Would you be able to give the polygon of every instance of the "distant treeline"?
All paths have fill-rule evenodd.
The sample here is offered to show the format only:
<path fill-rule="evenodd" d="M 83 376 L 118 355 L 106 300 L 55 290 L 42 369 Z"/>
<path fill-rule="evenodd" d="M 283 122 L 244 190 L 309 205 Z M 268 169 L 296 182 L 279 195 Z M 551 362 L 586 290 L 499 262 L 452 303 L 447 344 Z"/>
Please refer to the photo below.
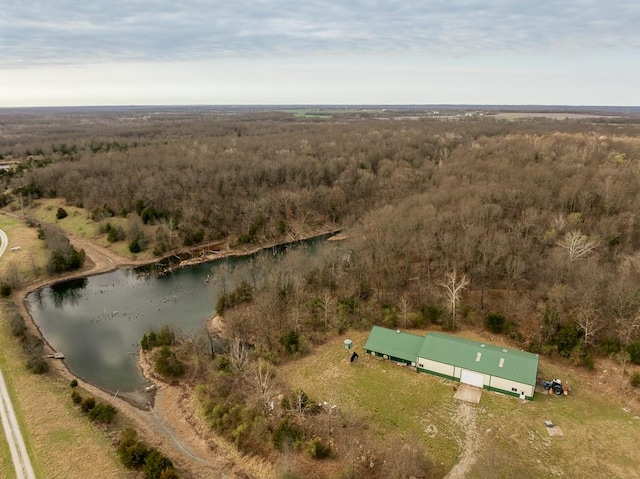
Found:
<path fill-rule="evenodd" d="M 299 118 L 275 111 L 234 116 L 197 114 L 109 116 L 75 124 L 72 115 L 29 129 L 13 125 L 18 141 L 0 146 L 15 157 L 20 149 L 39 152 L 40 167 L 25 169 L 8 179 L 8 193 L 27 202 L 42 197 L 64 197 L 68 204 L 84 207 L 96 221 L 108 223 L 111 217 L 127 216 L 130 230 L 113 235 L 115 241 L 127 238 L 135 248 L 145 248 L 141 226 L 154 227 L 159 252 L 227 237 L 235 244 L 285 239 L 292 233 L 338 226 L 350 228 L 349 261 L 307 267 L 294 279 L 292 271 L 252 294 L 252 305 L 267 300 L 260 322 L 278 317 L 277 327 L 243 328 L 248 341 L 272 348 L 292 329 L 303 336 L 316 337 L 317 331 L 361 321 L 394 324 L 448 323 L 445 277 L 455 271 L 470 282 L 461 292 L 459 319 L 480 322 L 487 311 L 505 315 L 509 331 L 532 350 L 556 350 L 583 360 L 592 347 L 605 345 L 606 353 L 618 353 L 638 338 L 640 308 L 638 253 L 640 246 L 640 128 L 632 122 L 530 120 L 513 122 L 477 118 L 457 121 L 380 119 L 375 113 L 350 113 L 324 120 Z M 294 297 L 296 305 L 296 327 L 286 317 Z"/>

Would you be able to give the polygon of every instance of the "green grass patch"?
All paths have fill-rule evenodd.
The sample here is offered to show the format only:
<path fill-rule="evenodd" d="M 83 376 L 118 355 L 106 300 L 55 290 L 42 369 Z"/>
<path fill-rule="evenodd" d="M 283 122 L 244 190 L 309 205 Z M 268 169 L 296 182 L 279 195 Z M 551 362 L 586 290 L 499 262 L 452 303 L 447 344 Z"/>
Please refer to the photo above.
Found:
<path fill-rule="evenodd" d="M 47 198 L 35 201 L 28 210 L 28 214 L 35 220 L 44 223 L 55 225 L 67 234 L 83 237 L 113 251 L 121 257 L 142 260 L 153 259 L 153 254 L 155 231 L 155 225 L 144 225 L 143 229 L 147 239 L 148 245 L 146 250 L 137 254 L 133 254 L 128 250 L 129 241 L 125 239 L 111 244 L 107 239 L 107 234 L 100 232 L 101 224 L 109 223 L 113 226 L 120 226 L 126 231 L 128 227 L 128 218 L 114 217 L 97 222 L 92 219 L 90 213 L 84 209 L 71 206 L 65 206 L 63 200 L 56 198 L 52 199 Z M 62 219 L 57 219 L 56 214 L 59 207 L 63 207 L 69 215 Z"/>
<path fill-rule="evenodd" d="M 61 445 L 74 443 L 75 439 L 75 435 L 73 431 L 69 429 L 59 429 L 57 430 L 51 431 L 49 435 L 49 439 L 52 444 L 59 444 Z"/>
<path fill-rule="evenodd" d="M 404 437 L 421 437 L 430 458 L 438 457 L 438 464 L 443 462 L 447 469 L 452 467 L 457 457 L 457 445 L 451 426 L 450 417 L 454 410 L 449 403 L 453 392 L 451 383 L 447 384 L 441 379 L 417 373 L 410 368 L 401 367 L 390 362 L 362 356 L 354 365 L 349 362 L 350 353 L 345 350 L 340 343 L 333 343 L 319 348 L 311 355 L 280 368 L 281 375 L 291 387 L 301 388 L 315 400 L 337 405 L 344 414 L 363 420 L 372 434 L 383 440 L 385 436 L 399 434 Z"/>
<path fill-rule="evenodd" d="M 0 426 L 0 477 L 5 478 L 11 479 L 15 477 L 9 447 L 5 437 L 4 430 Z"/>

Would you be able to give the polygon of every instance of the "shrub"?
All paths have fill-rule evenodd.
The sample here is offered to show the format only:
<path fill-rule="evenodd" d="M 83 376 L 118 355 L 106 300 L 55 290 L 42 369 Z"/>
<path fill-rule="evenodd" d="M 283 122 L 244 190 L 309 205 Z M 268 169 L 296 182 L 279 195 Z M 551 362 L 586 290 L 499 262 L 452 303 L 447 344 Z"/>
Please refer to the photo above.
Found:
<path fill-rule="evenodd" d="M 290 422 L 289 418 L 286 417 L 279 422 L 272 435 L 272 441 L 275 448 L 281 450 L 285 449 L 288 446 L 297 446 L 301 440 L 303 435 L 301 431 L 295 425 Z"/>
<path fill-rule="evenodd" d="M 174 468 L 172 461 L 155 448 L 149 446 L 138 440 L 136 431 L 130 428 L 121 431 L 120 440 L 117 449 L 118 455 L 123 465 L 129 469 L 142 469 L 146 479 L 175 479 L 179 477 Z"/>
<path fill-rule="evenodd" d="M 16 337 L 20 338 L 24 338 L 27 330 L 26 324 L 23 317 L 17 313 L 13 313 L 10 318 L 10 326 L 11 334 Z"/>
<path fill-rule="evenodd" d="M 319 438 L 315 438 L 307 443 L 307 451 L 312 458 L 317 459 L 322 459 L 329 458 L 331 454 L 331 447 L 328 445 L 322 442 Z"/>
<path fill-rule="evenodd" d="M 143 467 L 143 471 L 146 479 L 161 479 L 166 471 L 174 469 L 172 461 L 155 448 L 150 448 L 145 460 Z"/>
<path fill-rule="evenodd" d="M 484 319 L 484 324 L 486 328 L 490 331 L 495 334 L 499 334 L 503 332 L 505 324 L 505 318 L 503 315 L 496 313 L 488 313 Z"/>
<path fill-rule="evenodd" d="M 96 402 L 95 398 L 91 397 L 88 397 L 83 400 L 81 404 L 81 408 L 82 412 L 87 413 L 92 410 L 96 407 Z"/>
<path fill-rule="evenodd" d="M 26 335 L 22 347 L 27 356 L 27 369 L 34 374 L 43 374 L 49 371 L 49 363 L 42 357 L 44 345 L 41 339 L 31 335 Z"/>
<path fill-rule="evenodd" d="M 76 250 L 73 246 L 69 245 L 62 248 L 54 249 L 51 253 L 47 266 L 49 273 L 57 273 L 79 269 L 83 266 L 85 259 L 85 253 L 84 249 Z"/>
<path fill-rule="evenodd" d="M 626 349 L 629 356 L 630 361 L 635 364 L 640 364 L 640 342 L 633 342 L 628 345 Z"/>
<path fill-rule="evenodd" d="M 600 350 L 607 356 L 611 356 L 611 355 L 620 352 L 620 343 L 618 339 L 610 337 L 606 337 L 602 339 L 599 345 Z"/>
<path fill-rule="evenodd" d="M 43 356 L 44 352 L 44 344 L 42 339 L 25 332 L 23 336 L 22 347 L 27 359 L 26 364 L 28 370 L 35 374 L 43 374 L 49 371 L 49 365 Z"/>
<path fill-rule="evenodd" d="M 635 388 L 636 388 L 640 387 L 640 372 L 636 372 L 631 376 L 630 381 L 630 385 Z"/>
<path fill-rule="evenodd" d="M 129 243 L 128 248 L 131 253 L 138 253 L 142 251 L 142 242 L 140 238 L 140 236 L 137 236 Z"/>
<path fill-rule="evenodd" d="M 253 294 L 254 294 L 252 286 L 244 279 L 232 292 L 221 295 L 216 304 L 216 313 L 221 315 L 228 309 L 240 304 L 246 304 L 253 301 Z"/>
<path fill-rule="evenodd" d="M 290 354 L 294 354 L 298 352 L 300 342 L 300 338 L 297 332 L 293 330 L 283 336 L 280 341 L 284 348 L 286 352 Z"/>
<path fill-rule="evenodd" d="M 82 401 L 82 397 L 78 392 L 78 391 L 74 389 L 71 393 L 71 397 L 72 401 L 75 405 L 79 405 Z"/>
<path fill-rule="evenodd" d="M 165 346 L 172 346 L 175 342 L 175 333 L 168 325 L 164 325 L 158 333 L 152 330 L 145 334 L 141 340 L 141 348 L 146 351 L 148 351 L 156 347 Z"/>
<path fill-rule="evenodd" d="M 60 220 L 65 218 L 69 215 L 68 214 L 64 208 L 60 207 L 59 207 L 56 214 L 56 219 Z"/>
<path fill-rule="evenodd" d="M 156 343 L 157 346 L 172 346 L 175 342 L 175 333 L 168 325 L 164 325 L 157 334 Z"/>
<path fill-rule="evenodd" d="M 107 241 L 111 243 L 117 242 L 125 239 L 126 234 L 122 226 L 116 226 L 114 227 L 107 223 Z"/>
<path fill-rule="evenodd" d="M 105 424 L 110 424 L 117 413 L 116 408 L 109 404 L 99 403 L 93 408 L 89 411 L 88 416 L 93 421 Z"/>
<path fill-rule="evenodd" d="M 136 431 L 130 428 L 127 428 L 121 432 L 119 444 L 117 450 L 118 455 L 122 463 L 126 468 L 133 469 L 138 469 L 142 467 L 149 452 L 149 448 L 142 442 L 138 441 Z"/>
<path fill-rule="evenodd" d="M 0 296 L 3 297 L 8 297 L 10 296 L 12 292 L 12 288 L 10 284 L 6 281 L 2 281 L 0 284 Z"/>
<path fill-rule="evenodd" d="M 78 386 L 78 381 L 76 379 L 72 379 L 70 383 L 70 386 L 73 390 L 73 388 L 77 388 Z"/>
<path fill-rule="evenodd" d="M 27 369 L 31 372 L 35 374 L 43 374 L 49 371 L 49 365 L 45 359 L 41 356 L 37 355 L 29 355 L 27 359 Z"/>
<path fill-rule="evenodd" d="M 155 364 L 155 371 L 159 374 L 166 377 L 174 379 L 183 376 L 185 372 L 185 365 L 180 361 L 172 350 L 167 346 L 162 346 L 156 355 Z"/>
<path fill-rule="evenodd" d="M 443 309 L 436 305 L 425 306 L 421 306 L 421 311 L 423 315 L 428 321 L 429 323 L 436 324 L 441 322 L 442 317 L 444 313 Z"/>
<path fill-rule="evenodd" d="M 562 326 L 558 331 L 553 339 L 553 344 L 557 346 L 559 354 L 567 359 L 571 354 L 572 350 L 579 345 L 582 338 L 582 334 L 578 329 L 575 324 L 571 323 Z"/>

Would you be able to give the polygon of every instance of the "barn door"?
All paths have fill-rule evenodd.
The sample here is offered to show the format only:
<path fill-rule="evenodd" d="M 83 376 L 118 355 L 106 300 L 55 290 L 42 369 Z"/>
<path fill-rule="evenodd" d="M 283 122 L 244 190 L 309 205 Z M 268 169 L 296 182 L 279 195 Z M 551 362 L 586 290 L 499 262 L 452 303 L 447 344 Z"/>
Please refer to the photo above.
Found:
<path fill-rule="evenodd" d="M 460 382 L 463 383 L 468 384 L 476 387 L 483 388 L 484 382 L 484 376 L 483 374 L 470 371 L 466 370 L 461 370 Z"/>

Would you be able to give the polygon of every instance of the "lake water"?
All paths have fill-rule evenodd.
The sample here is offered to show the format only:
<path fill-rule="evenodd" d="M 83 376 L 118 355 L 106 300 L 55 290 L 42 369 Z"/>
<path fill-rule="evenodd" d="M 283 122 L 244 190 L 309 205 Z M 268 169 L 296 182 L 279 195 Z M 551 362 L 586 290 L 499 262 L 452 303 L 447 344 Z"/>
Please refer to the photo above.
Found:
<path fill-rule="evenodd" d="M 275 250 L 264 251 L 257 256 L 227 258 L 208 263 L 185 267 L 163 276 L 156 276 L 129 270 L 122 270 L 49 286 L 28 295 L 26 300 L 32 316 L 46 339 L 56 351 L 64 352 L 66 365 L 77 376 L 100 387 L 114 392 L 139 390 L 146 385 L 137 365 L 137 352 L 140 338 L 151 329 L 159 330 L 165 324 L 188 333 L 197 330 L 214 312 L 223 281 L 228 292 L 242 279 L 250 280 L 262 274 L 259 270 L 274 264 L 283 255 L 281 248 L 277 254 Z M 304 244 L 312 254 L 322 239 Z"/>

